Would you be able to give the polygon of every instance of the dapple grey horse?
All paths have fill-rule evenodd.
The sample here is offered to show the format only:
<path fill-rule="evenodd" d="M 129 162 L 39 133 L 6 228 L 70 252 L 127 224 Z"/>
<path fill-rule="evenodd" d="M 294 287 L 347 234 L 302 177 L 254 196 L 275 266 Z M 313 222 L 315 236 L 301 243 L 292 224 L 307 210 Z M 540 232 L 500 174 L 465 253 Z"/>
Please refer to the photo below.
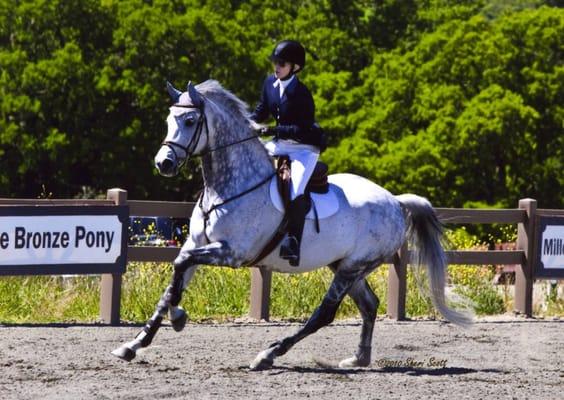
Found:
<path fill-rule="evenodd" d="M 188 157 L 200 156 L 205 186 L 201 197 L 191 216 L 189 237 L 175 260 L 172 281 L 163 294 L 151 318 L 135 338 L 111 353 L 127 361 L 134 358 L 138 349 L 149 345 L 167 313 L 175 331 L 183 330 L 186 322 L 186 313 L 179 305 L 182 293 L 192 278 L 198 265 L 244 267 L 259 254 L 281 222 L 284 215 L 273 206 L 269 192 L 269 183 L 275 172 L 271 158 L 255 133 L 260 127 L 249 119 L 247 105 L 215 81 L 209 80 L 196 86 L 189 84 L 186 93 L 166 84 L 174 103 L 167 118 L 168 133 L 155 158 L 156 167 L 163 176 L 175 176 Z M 374 324 L 379 301 L 365 278 L 385 260 L 394 255 L 406 240 L 411 240 L 415 254 L 414 265 L 426 266 L 433 305 L 447 320 L 460 325 L 471 324 L 471 316 L 447 307 L 444 289 L 447 262 L 440 241 L 442 233 L 441 226 L 430 203 L 424 198 L 409 194 L 395 196 L 367 179 L 350 174 L 337 174 L 329 176 L 330 188 L 336 195 L 340 211 L 320 221 L 321 229 L 317 232 L 312 221 L 308 219 L 304 230 L 301 261 L 297 268 L 279 257 L 278 247 L 260 262 L 259 268 L 286 273 L 302 273 L 327 265 L 334 272 L 334 278 L 320 305 L 301 329 L 261 351 L 250 365 L 251 369 L 263 369 L 271 367 L 275 358 L 284 354 L 297 342 L 332 322 L 343 298 L 348 294 L 357 305 L 363 320 L 360 343 L 354 355 L 340 362 L 339 367 L 369 366 L 371 359 L 371 348 Z"/>

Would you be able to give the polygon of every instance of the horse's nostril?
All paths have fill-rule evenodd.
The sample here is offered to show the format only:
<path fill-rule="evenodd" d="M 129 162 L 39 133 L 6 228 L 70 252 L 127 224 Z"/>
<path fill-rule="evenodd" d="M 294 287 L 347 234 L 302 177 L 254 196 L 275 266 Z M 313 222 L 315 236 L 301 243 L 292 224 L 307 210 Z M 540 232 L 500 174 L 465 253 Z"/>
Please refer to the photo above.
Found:
<path fill-rule="evenodd" d="M 158 166 L 161 168 L 158 168 L 162 171 L 169 171 L 173 168 L 173 164 L 172 160 L 168 159 L 166 159 L 161 162 L 160 162 Z"/>

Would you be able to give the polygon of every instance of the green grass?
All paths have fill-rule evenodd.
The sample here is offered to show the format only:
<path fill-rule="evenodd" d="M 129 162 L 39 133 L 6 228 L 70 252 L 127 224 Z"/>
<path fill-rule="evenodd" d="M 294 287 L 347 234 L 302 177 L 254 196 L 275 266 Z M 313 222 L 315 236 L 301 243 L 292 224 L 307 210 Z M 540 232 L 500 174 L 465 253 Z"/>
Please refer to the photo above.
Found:
<path fill-rule="evenodd" d="M 41 277 L 0 277 L 0 322 L 10 323 L 87 322 L 96 321 L 99 317 L 100 276 L 82 276 L 67 278 L 55 276 Z M 223 320 L 249 315 L 250 269 L 237 270 L 225 268 L 204 267 L 199 269 L 184 296 L 182 303 L 192 320 L 199 321 L 208 319 Z M 273 274 L 270 315 L 274 318 L 303 320 L 310 316 L 321 301 L 332 279 L 332 273 L 326 267 L 309 273 L 292 275 Z M 150 317 L 163 291 L 169 283 L 172 272 L 172 264 L 154 263 L 130 263 L 123 279 L 121 311 L 122 320 L 144 322 Z M 449 266 L 450 283 L 455 285 L 455 291 L 468 297 L 477 305 L 476 314 L 498 314 L 510 309 L 512 298 L 506 298 L 495 289 L 491 282 L 493 274 L 492 267 L 466 266 Z M 436 315 L 429 299 L 420 294 L 413 274 L 409 268 L 406 312 L 409 317 Z M 384 265 L 371 274 L 367 280 L 380 300 L 378 315 L 386 313 L 388 266 Z M 482 246 L 462 229 L 448 235 L 452 248 L 474 248 Z M 359 317 L 359 313 L 351 299 L 347 297 L 339 309 L 337 318 Z M 554 297 L 549 299 L 546 315 L 564 315 L 564 300 Z"/>
<path fill-rule="evenodd" d="M 42 322 L 91 321 L 97 318 L 96 311 L 99 306 L 99 278 L 85 276 L 69 280 L 59 276 L 42 276 L 38 277 L 0 277 L 0 321 L 7 322 Z"/>
<path fill-rule="evenodd" d="M 94 276 L 79 276 L 70 278 L 56 277 L 0 277 L 0 322 L 21 323 L 27 322 L 44 323 L 51 322 L 96 321 L 99 316 L 100 277 Z M 249 311 L 250 269 L 239 270 L 209 267 L 199 269 L 184 296 L 182 303 L 192 320 L 199 321 L 208 319 L 223 320 L 247 315 Z M 327 268 L 308 273 L 293 275 L 273 274 L 271 298 L 271 316 L 275 318 L 303 320 L 310 316 L 322 299 L 332 279 L 332 274 Z M 121 312 L 122 320 L 143 322 L 150 317 L 164 289 L 168 285 L 171 274 L 170 264 L 146 263 L 131 263 L 123 279 Z M 424 316 L 435 315 L 429 300 L 420 295 L 411 271 L 408 275 L 408 292 L 406 308 L 408 316 Z M 385 314 L 387 294 L 387 266 L 383 266 L 369 276 L 369 283 L 380 299 L 379 315 Z M 359 317 L 358 311 L 351 299 L 346 298 L 339 310 L 337 318 Z M 479 286 L 463 286 L 469 290 L 486 290 L 477 294 L 477 298 L 487 303 L 492 301 L 487 285 Z M 479 313 L 503 312 L 497 308 L 498 301 L 494 298 L 495 307 Z"/>
<path fill-rule="evenodd" d="M 0 277 L 0 321 L 10 323 L 34 322 L 38 323 L 84 321 L 97 321 L 99 314 L 100 276 L 80 276 L 67 278 L 41 276 L 37 277 Z M 207 267 L 199 269 L 183 297 L 182 303 L 193 320 L 215 319 L 220 320 L 249 315 L 250 270 Z M 332 273 L 326 268 L 309 273 L 296 275 L 274 274 L 272 283 L 271 314 L 274 318 L 297 319 L 306 319 L 319 304 L 332 278 Z M 150 317 L 164 289 L 168 285 L 172 271 L 170 264 L 148 263 L 130 263 L 123 279 L 121 310 L 122 320 L 143 322 Z M 385 288 L 387 267 L 369 277 L 371 284 L 383 300 L 379 312 L 384 312 L 385 306 Z M 351 299 L 346 299 L 337 315 L 341 318 L 359 315 Z"/>

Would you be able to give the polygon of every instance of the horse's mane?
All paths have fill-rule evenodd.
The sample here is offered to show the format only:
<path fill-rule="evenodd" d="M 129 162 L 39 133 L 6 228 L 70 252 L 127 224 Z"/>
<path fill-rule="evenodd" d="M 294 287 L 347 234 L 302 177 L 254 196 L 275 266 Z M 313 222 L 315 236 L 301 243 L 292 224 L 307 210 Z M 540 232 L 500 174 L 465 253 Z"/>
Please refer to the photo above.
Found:
<path fill-rule="evenodd" d="M 257 129 L 259 125 L 250 119 L 250 114 L 248 110 L 248 105 L 231 92 L 223 87 L 218 81 L 210 79 L 196 85 L 196 89 L 204 96 L 209 98 L 215 102 L 219 103 L 229 111 L 232 115 L 241 119 L 251 126 L 253 128 Z"/>

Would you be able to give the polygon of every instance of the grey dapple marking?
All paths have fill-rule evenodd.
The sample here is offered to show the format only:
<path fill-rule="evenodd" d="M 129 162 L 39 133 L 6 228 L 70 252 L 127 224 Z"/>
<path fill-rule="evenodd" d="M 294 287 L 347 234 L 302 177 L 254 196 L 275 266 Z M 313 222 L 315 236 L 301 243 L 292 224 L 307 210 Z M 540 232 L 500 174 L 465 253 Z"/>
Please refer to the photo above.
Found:
<path fill-rule="evenodd" d="M 268 184 L 261 185 L 255 190 L 216 209 L 204 226 L 204 211 L 224 202 L 256 185 L 273 173 L 273 165 L 259 138 L 240 142 L 254 135 L 257 125 L 249 119 L 246 105 L 216 82 L 209 80 L 195 87 L 189 83 L 187 92 L 181 92 L 168 85 L 169 92 L 176 106 L 171 107 L 168 119 L 168 131 L 165 142 L 154 159 L 161 175 L 174 176 L 187 157 L 200 154 L 205 185 L 201 208 L 196 207 L 191 217 L 190 236 L 175 260 L 173 277 L 146 326 L 134 339 L 111 352 L 122 359 L 131 360 L 138 349 L 149 345 L 167 312 L 175 330 L 182 330 L 187 316 L 179 304 L 182 292 L 192 278 L 198 265 L 209 265 L 239 267 L 259 253 L 281 221 L 283 215 L 271 204 Z M 447 307 L 444 294 L 446 261 L 440 242 L 442 231 L 431 205 L 426 199 L 413 195 L 394 196 L 384 189 L 366 179 L 350 174 L 336 174 L 329 177 L 331 188 L 336 192 L 340 209 L 336 214 L 320 221 L 321 233 L 315 232 L 313 221 L 306 221 L 301 260 L 299 267 L 293 267 L 278 257 L 279 249 L 275 250 L 261 262 L 260 268 L 288 273 L 306 272 L 327 265 L 334 273 L 334 279 L 320 305 L 308 321 L 298 332 L 275 343 L 259 354 L 251 364 L 251 369 L 264 369 L 272 365 L 275 358 L 284 354 L 298 341 L 331 323 L 344 296 L 349 294 L 359 308 L 363 321 L 360 344 L 356 353 L 339 364 L 343 367 L 366 366 L 370 364 L 372 336 L 378 300 L 366 282 L 366 276 L 400 248 L 408 237 L 417 251 L 416 263 L 427 267 L 432 297 L 435 307 L 450 321 L 461 325 L 470 324 L 470 318 Z M 205 116 L 209 131 L 201 133 L 191 155 L 182 149 L 189 145 Z"/>

